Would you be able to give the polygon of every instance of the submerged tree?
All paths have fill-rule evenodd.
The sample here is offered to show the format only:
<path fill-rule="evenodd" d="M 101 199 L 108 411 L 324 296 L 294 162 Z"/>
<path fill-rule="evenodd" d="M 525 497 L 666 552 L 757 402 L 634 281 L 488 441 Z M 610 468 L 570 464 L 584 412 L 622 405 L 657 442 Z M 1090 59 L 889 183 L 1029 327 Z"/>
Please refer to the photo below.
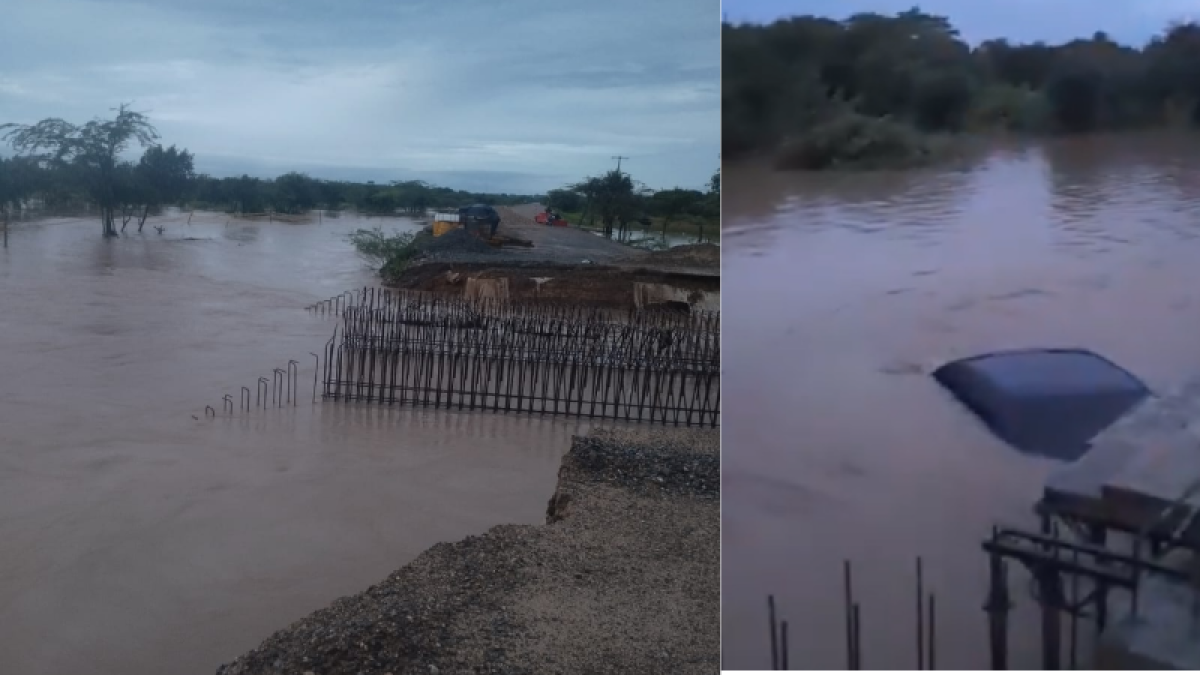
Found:
<path fill-rule="evenodd" d="M 160 207 L 166 204 L 179 202 L 184 198 L 194 177 L 193 155 L 184 149 L 178 149 L 173 145 L 165 149 L 157 144 L 146 149 L 135 169 L 134 178 L 140 202 L 142 211 L 139 217 L 138 230 L 140 232 L 151 209 Z"/>
<path fill-rule="evenodd" d="M 0 156 L 0 212 L 6 219 L 11 213 L 21 210 L 25 200 L 31 196 L 37 188 L 38 170 L 31 158 L 17 157 L 6 159 Z"/>
<path fill-rule="evenodd" d="M 650 197 L 650 205 L 653 210 L 662 220 L 662 236 L 665 238 L 671 222 L 687 216 L 700 216 L 705 197 L 700 191 L 678 188 L 667 190 L 662 190 L 655 193 Z"/>
<path fill-rule="evenodd" d="M 45 166 L 71 171 L 86 187 L 88 194 L 100 210 L 103 236 L 114 236 L 117 232 L 115 225 L 116 211 L 121 204 L 122 180 L 119 157 L 134 141 L 144 148 L 158 140 L 158 134 L 145 115 L 129 109 L 128 104 L 121 104 L 112 120 L 95 119 L 81 126 L 72 124 L 58 118 L 49 118 L 32 125 L 12 124 L 0 125 L 0 131 L 5 131 L 3 138 L 9 142 L 18 153 L 35 157 Z"/>
<path fill-rule="evenodd" d="M 275 179 L 274 207 L 277 211 L 285 213 L 303 213 L 313 208 L 318 204 L 320 197 L 319 183 L 305 174 L 294 172 L 289 172 Z"/>
<path fill-rule="evenodd" d="M 615 231 L 619 238 L 623 238 L 627 224 L 637 219 L 641 210 L 641 202 L 645 194 L 645 188 L 636 182 L 627 174 L 613 169 L 602 176 L 589 178 L 571 187 L 572 190 L 581 194 L 587 199 L 587 209 L 599 217 L 603 225 L 603 234 L 611 239 Z"/>

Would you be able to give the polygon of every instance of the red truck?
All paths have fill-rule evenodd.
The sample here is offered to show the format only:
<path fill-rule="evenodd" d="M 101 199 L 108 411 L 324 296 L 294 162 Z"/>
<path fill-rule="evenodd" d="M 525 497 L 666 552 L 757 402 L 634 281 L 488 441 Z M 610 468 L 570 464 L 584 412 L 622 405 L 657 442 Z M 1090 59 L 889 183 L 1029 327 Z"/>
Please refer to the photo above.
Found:
<path fill-rule="evenodd" d="M 543 211 L 535 216 L 535 222 L 544 225 L 560 227 L 567 227 L 569 223 L 564 219 L 550 211 Z"/>

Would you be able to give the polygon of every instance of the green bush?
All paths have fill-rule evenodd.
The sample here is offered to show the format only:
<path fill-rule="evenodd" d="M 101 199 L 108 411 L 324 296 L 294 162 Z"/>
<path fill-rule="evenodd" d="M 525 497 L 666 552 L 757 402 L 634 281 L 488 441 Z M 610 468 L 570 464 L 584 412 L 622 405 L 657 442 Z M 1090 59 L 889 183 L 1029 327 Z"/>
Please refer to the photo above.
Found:
<path fill-rule="evenodd" d="M 1021 87 L 1005 84 L 996 84 L 987 87 L 981 91 L 968 114 L 968 125 L 973 129 L 980 131 L 992 131 L 997 130 L 1038 132 L 1048 130 L 1051 124 L 1051 112 L 1045 94 L 1026 87 Z"/>
<path fill-rule="evenodd" d="M 847 112 L 784 141 L 774 158 L 778 169 L 818 170 L 840 168 L 873 168 L 919 164 L 929 159 L 933 151 L 927 137 L 909 125 L 898 122 L 888 117 L 878 118 L 851 112 Z"/>
<path fill-rule="evenodd" d="M 380 227 L 375 229 L 359 229 L 349 235 L 349 240 L 363 257 L 374 266 L 378 266 L 380 274 L 384 279 L 394 279 L 404 271 L 411 260 L 419 253 L 418 242 L 419 234 L 414 232 L 399 232 L 392 235 L 385 234 Z"/>

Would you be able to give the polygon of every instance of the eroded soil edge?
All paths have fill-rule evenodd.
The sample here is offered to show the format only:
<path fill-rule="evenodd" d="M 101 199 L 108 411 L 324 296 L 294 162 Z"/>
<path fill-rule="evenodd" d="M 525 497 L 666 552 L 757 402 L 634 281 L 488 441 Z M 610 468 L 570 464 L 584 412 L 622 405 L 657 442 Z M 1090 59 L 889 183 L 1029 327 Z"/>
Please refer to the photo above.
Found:
<path fill-rule="evenodd" d="M 458 542 L 436 545 L 380 583 L 355 596 L 342 598 L 270 637 L 254 650 L 217 670 L 218 675 L 304 673 L 335 675 L 346 673 L 691 673 L 719 671 L 720 556 L 719 549 L 719 440 L 717 431 L 601 430 L 576 439 L 565 457 L 544 526 L 503 525 Z"/>

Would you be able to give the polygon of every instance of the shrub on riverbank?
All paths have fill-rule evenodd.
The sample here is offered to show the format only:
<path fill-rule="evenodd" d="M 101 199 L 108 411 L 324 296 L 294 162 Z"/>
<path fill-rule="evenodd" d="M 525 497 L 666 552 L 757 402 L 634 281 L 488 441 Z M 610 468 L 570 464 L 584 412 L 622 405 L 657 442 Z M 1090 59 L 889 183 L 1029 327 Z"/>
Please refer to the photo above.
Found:
<path fill-rule="evenodd" d="M 381 228 L 373 229 L 360 229 L 349 235 L 349 239 L 361 255 L 373 265 L 378 267 L 380 274 L 385 280 L 399 276 L 420 252 L 420 238 L 423 233 L 399 232 L 391 235 L 385 234 Z"/>
<path fill-rule="evenodd" d="M 967 125 L 971 130 L 980 132 L 1003 131 L 1028 132 L 1038 133 L 1047 131 L 1052 125 L 1051 111 L 1048 99 L 1043 93 L 1028 88 L 1002 84 L 989 86 L 981 92 L 969 111 L 967 117 Z"/>
<path fill-rule="evenodd" d="M 846 167 L 863 168 L 879 168 L 914 165 L 928 161 L 933 156 L 933 146 L 928 137 L 910 126 L 888 118 L 874 118 L 856 113 L 849 113 L 816 126 L 804 133 L 792 136 L 783 142 L 775 156 L 775 167 L 782 169 L 820 170 Z"/>

